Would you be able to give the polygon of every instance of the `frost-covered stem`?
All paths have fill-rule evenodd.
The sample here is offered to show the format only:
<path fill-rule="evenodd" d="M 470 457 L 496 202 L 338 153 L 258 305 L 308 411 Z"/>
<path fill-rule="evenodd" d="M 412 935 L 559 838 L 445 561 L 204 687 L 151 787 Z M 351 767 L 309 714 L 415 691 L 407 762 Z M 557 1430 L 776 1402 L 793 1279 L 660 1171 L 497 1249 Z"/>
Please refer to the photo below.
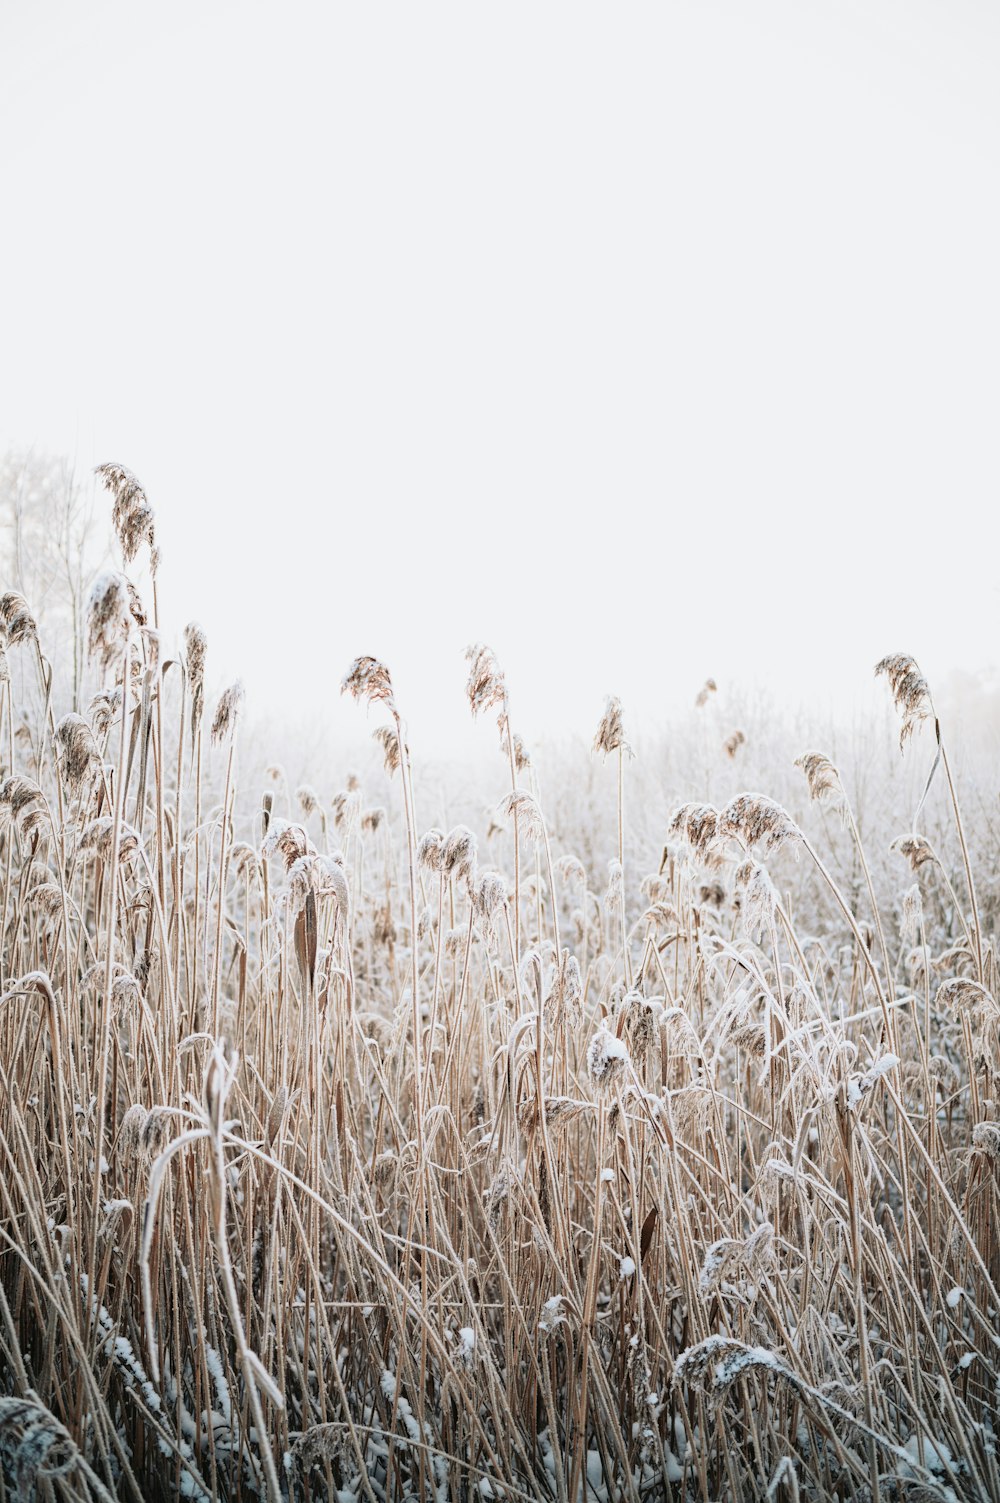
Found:
<path fill-rule="evenodd" d="M 201 833 L 202 771 L 202 754 L 203 744 L 202 729 L 199 724 L 194 752 L 195 787 L 194 792 L 194 889 L 194 895 L 191 933 L 193 937 L 194 953 L 189 973 L 189 1006 L 193 1011 L 200 979 L 200 969 L 198 961 L 198 948 L 200 937 Z M 183 924 L 183 902 L 178 922 Z"/>
<path fill-rule="evenodd" d="M 166 768 L 166 750 L 164 746 L 162 704 L 163 683 L 162 668 L 158 659 L 157 666 L 156 709 L 156 791 L 157 863 L 157 887 L 161 909 L 166 907 L 166 868 L 164 787 Z M 159 631 L 159 617 L 156 578 L 154 573 L 153 582 L 153 602 L 154 626 Z"/>
<path fill-rule="evenodd" d="M 948 757 L 942 740 L 940 744 L 941 756 L 948 784 L 962 855 L 971 908 L 971 918 L 974 930 L 977 971 L 977 980 L 984 985 L 984 970 L 981 929 L 975 886 L 959 803 Z"/>
<path fill-rule="evenodd" d="M 119 850 L 125 790 L 126 732 L 128 721 L 128 687 L 131 653 L 131 635 L 125 641 L 122 663 L 122 711 L 118 767 L 114 787 L 110 873 L 108 882 L 107 945 L 98 1032 L 95 1043 L 98 1053 L 98 1076 L 96 1096 L 92 1193 L 92 1221 L 88 1270 L 88 1288 L 93 1292 L 97 1286 L 97 1252 L 99 1213 L 101 1202 L 101 1169 L 104 1140 L 110 1046 L 110 1014 L 114 967 L 115 940 L 118 914 L 118 882 Z"/>
<path fill-rule="evenodd" d="M 873 979 L 877 997 L 882 1012 L 885 1037 L 892 1048 L 896 1037 L 896 1032 L 892 1012 L 879 978 L 878 972 L 856 922 L 837 885 L 807 838 L 802 836 L 804 845 L 830 889 L 847 920 L 858 944 L 863 960 Z M 911 1220 L 913 1212 L 909 1194 L 909 1171 L 900 1115 L 896 1112 L 896 1134 L 903 1192 L 902 1201 L 904 1238 L 908 1255 L 912 1256 L 912 1233 Z M 887 986 L 891 985 L 892 977 L 890 972 L 886 979 Z"/>
<path fill-rule="evenodd" d="M 520 857 L 519 816 L 515 797 L 513 810 L 514 860 L 514 944 L 515 970 L 519 968 L 520 954 L 520 918 L 521 914 L 520 895 Z M 510 721 L 505 698 L 504 703 L 504 718 L 505 732 L 509 761 L 512 794 L 516 794 L 518 787 L 515 751 Z"/>
<path fill-rule="evenodd" d="M 464 953 L 462 976 L 454 1013 L 455 1024 L 452 1030 L 452 1034 L 443 1068 L 442 1079 L 447 1079 L 450 1075 L 454 1057 L 461 1035 L 459 1023 L 462 1015 L 468 982 L 474 923 L 474 909 L 470 898 L 469 915 Z"/>
<path fill-rule="evenodd" d="M 446 878 L 443 872 L 439 877 L 439 894 L 434 979 L 429 1024 L 429 1066 L 425 1083 L 425 1091 L 429 1094 L 433 1069 L 433 1060 L 440 986 L 442 948 L 443 942 L 443 913 Z"/>
<path fill-rule="evenodd" d="M 632 976 L 626 920 L 624 863 L 624 746 L 618 746 L 618 857 L 621 879 L 620 904 L 624 969 L 626 987 L 631 990 Z"/>
<path fill-rule="evenodd" d="M 805 849 L 812 859 L 847 921 L 860 950 L 863 961 L 873 980 L 877 998 L 882 1009 L 887 1038 L 892 1039 L 891 1014 L 879 974 L 855 919 L 837 884 L 812 844 L 805 835 L 799 832 Z"/>
<path fill-rule="evenodd" d="M 846 1189 L 849 1208 L 851 1268 L 858 1335 L 858 1356 L 865 1414 L 868 1431 L 868 1445 L 873 1503 L 879 1503 L 880 1497 L 877 1454 L 875 1450 L 871 1376 L 869 1366 L 869 1343 L 866 1312 L 862 1282 L 862 1260 L 860 1215 L 853 1127 L 850 1108 L 844 1104 L 840 1111 L 844 1144 Z"/>
<path fill-rule="evenodd" d="M 225 890 L 229 852 L 229 814 L 232 785 L 232 774 L 236 742 L 236 727 L 231 732 L 228 753 L 221 826 L 219 872 L 218 904 L 213 972 L 212 997 L 212 1038 L 218 1038 L 220 1009 L 219 1000 L 221 976 L 222 942 L 225 902 Z"/>
<path fill-rule="evenodd" d="M 175 1018 L 179 1010 L 180 996 L 179 979 L 183 916 L 184 909 L 181 882 L 181 841 L 182 819 L 183 765 L 185 710 L 187 681 L 186 673 L 182 670 L 177 745 L 176 787 L 174 823 L 174 842 L 172 880 L 173 896 L 173 912 L 171 918 L 174 937 L 173 953 Z"/>
<path fill-rule="evenodd" d="M 598 1107 L 598 1122 L 596 1163 L 597 1175 L 594 1206 L 594 1221 L 591 1246 L 591 1257 L 583 1306 L 580 1335 L 582 1344 L 580 1382 L 580 1394 L 577 1406 L 577 1422 L 569 1497 L 575 1500 L 581 1493 L 581 1468 L 587 1453 L 588 1368 L 591 1339 L 591 1326 L 594 1316 L 600 1279 L 601 1228 L 603 1213 L 603 1163 L 606 1126 L 606 1108 L 602 1099 Z"/>
<path fill-rule="evenodd" d="M 423 1076 L 419 1002 L 419 966 L 417 924 L 416 839 L 409 776 L 409 754 L 404 738 L 401 719 L 397 711 L 393 710 L 399 755 L 407 840 L 407 860 L 410 912 L 411 946 L 411 989 L 414 1065 L 414 1100 L 418 1155 L 418 1161 L 423 1165 L 424 1151 L 423 1112 Z"/>
<path fill-rule="evenodd" d="M 215 1184 L 216 1211 L 215 1226 L 220 1274 L 256 1430 L 267 1483 L 269 1503 L 282 1503 L 283 1496 L 265 1423 L 258 1387 L 259 1380 L 262 1375 L 261 1367 L 247 1344 L 230 1256 L 226 1226 L 227 1187 L 221 1121 L 212 1136 L 212 1155 Z M 280 1395 L 273 1393 L 271 1398 L 280 1403 Z M 218 1108 L 221 1116 L 222 1101 Z"/>
<path fill-rule="evenodd" d="M 854 815 L 849 803 L 845 800 L 845 809 L 852 834 L 859 856 L 879 941 L 883 965 L 885 971 L 887 992 L 891 995 L 893 988 L 893 972 L 890 962 L 882 921 L 866 856 Z M 888 1035 L 895 1048 L 896 1035 L 894 1031 Z"/>

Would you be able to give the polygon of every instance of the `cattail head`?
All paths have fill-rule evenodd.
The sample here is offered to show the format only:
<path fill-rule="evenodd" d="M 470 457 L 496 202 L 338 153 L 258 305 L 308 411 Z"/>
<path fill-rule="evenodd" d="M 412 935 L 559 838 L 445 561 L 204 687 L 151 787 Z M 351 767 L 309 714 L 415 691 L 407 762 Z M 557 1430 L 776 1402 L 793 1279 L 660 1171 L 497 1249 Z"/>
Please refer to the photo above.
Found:
<path fill-rule="evenodd" d="M 717 685 L 715 680 L 711 677 L 707 679 L 696 697 L 695 704 L 697 708 L 705 707 L 711 696 L 717 692 Z"/>
<path fill-rule="evenodd" d="M 13 646 L 37 638 L 37 625 L 24 597 L 18 593 L 11 591 L 0 596 L 0 625 L 2 629 L 5 645 Z"/>
<path fill-rule="evenodd" d="M 593 742 L 593 751 L 606 755 L 618 751 L 632 754 L 631 749 L 624 737 L 622 708 L 621 701 L 615 696 L 609 696 Z"/>
<path fill-rule="evenodd" d="M 369 703 L 383 703 L 395 717 L 396 710 L 389 668 L 372 656 L 363 656 L 354 660 L 342 682 L 341 693 L 348 693 L 357 700 L 364 700 Z"/>
<path fill-rule="evenodd" d="M 914 659 L 906 654 L 895 654 L 883 658 L 875 667 L 876 676 L 885 675 L 888 679 L 894 703 L 901 716 L 900 745 L 901 749 L 922 720 L 936 717 L 928 683 L 921 673 Z"/>
<path fill-rule="evenodd" d="M 91 656 L 97 656 L 105 672 L 127 645 L 133 620 L 128 582 L 122 574 L 112 571 L 104 571 L 96 579 L 91 591 L 88 610 L 88 650 Z"/>
<path fill-rule="evenodd" d="M 830 760 L 821 752 L 808 752 L 797 758 L 794 765 L 802 770 L 806 776 L 811 800 L 820 801 L 831 795 L 837 795 L 842 792 L 838 770 Z"/>
<path fill-rule="evenodd" d="M 239 717 L 243 709 L 245 698 L 245 691 L 241 681 L 237 680 L 220 696 L 211 728 L 211 737 L 213 744 L 218 744 L 234 734 Z"/>
<path fill-rule="evenodd" d="M 95 471 L 113 497 L 112 521 L 119 540 L 126 565 L 134 559 L 143 543 L 148 543 L 151 551 L 151 568 L 154 575 L 159 561 L 155 541 L 154 515 L 143 489 L 133 473 L 121 465 L 108 463 L 97 467 Z"/>
<path fill-rule="evenodd" d="M 60 720 L 55 729 L 55 741 L 61 757 L 61 765 L 64 778 L 71 794 L 75 795 L 82 791 L 88 777 L 100 760 L 93 733 L 87 721 L 77 714 L 68 714 Z"/>
<path fill-rule="evenodd" d="M 788 842 L 801 839 L 800 832 L 785 810 L 774 801 L 762 795 L 743 794 L 731 801 L 719 815 L 719 833 L 724 836 L 738 838 L 748 847 L 762 846 L 766 854 L 775 852 Z"/>
<path fill-rule="evenodd" d="M 505 680 L 496 656 L 488 646 L 480 643 L 466 648 L 465 656 L 470 666 L 467 684 L 467 693 L 472 713 L 476 715 L 493 706 L 499 706 L 498 723 L 502 725 L 507 715 L 507 692 Z"/>
<path fill-rule="evenodd" d="M 746 742 L 745 732 L 737 728 L 723 743 L 723 747 L 727 755 L 731 760 L 735 758 L 739 750 Z"/>

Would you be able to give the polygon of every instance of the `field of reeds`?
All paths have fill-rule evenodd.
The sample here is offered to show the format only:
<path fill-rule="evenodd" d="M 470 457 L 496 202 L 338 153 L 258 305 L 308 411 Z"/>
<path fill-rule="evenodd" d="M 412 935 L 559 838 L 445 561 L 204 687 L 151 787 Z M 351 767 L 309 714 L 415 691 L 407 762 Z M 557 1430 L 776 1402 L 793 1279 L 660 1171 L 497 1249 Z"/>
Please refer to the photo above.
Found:
<path fill-rule="evenodd" d="M 963 788 L 928 686 L 911 658 L 890 656 L 878 668 L 916 786 L 913 801 L 860 820 L 848 781 L 825 754 L 799 747 L 797 804 L 739 789 L 741 742 L 726 747 L 727 801 L 682 803 L 664 818 L 641 865 L 630 832 L 642 794 L 620 705 L 610 700 L 593 743 L 597 793 L 560 785 L 558 827 L 547 818 L 543 778 L 510 722 L 505 676 L 487 647 L 468 651 L 469 707 L 496 723 L 499 744 L 488 825 L 434 828 L 388 667 L 369 657 L 346 664 L 343 688 L 370 717 L 383 766 L 376 796 L 318 766 L 310 787 L 240 780 L 241 688 L 211 692 L 209 643 L 196 625 L 175 645 L 158 633 L 153 515 L 133 475 L 104 466 L 123 569 L 101 572 L 88 596 L 82 714 L 57 703 L 51 646 L 20 592 L 0 598 L 0 886 L 0 1499 L 445 1500 L 998 1499 L 1000 1056 L 993 832 L 963 817 Z M 139 559 L 154 581 L 145 601 L 127 576 Z"/>

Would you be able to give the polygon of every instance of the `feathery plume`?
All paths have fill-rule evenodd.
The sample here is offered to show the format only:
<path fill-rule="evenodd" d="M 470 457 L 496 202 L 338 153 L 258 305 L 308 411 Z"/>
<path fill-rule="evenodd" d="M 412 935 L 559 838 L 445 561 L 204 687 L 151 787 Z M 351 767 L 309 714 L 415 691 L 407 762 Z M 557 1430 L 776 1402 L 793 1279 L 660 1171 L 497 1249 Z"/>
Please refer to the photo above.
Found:
<path fill-rule="evenodd" d="M 735 875 L 735 885 L 741 897 L 741 916 L 744 932 L 751 941 L 758 942 L 762 935 L 768 933 L 773 923 L 778 900 L 776 891 L 765 868 L 749 858 L 739 866 Z"/>
<path fill-rule="evenodd" d="M 681 806 L 672 817 L 669 826 L 669 833 L 684 840 L 692 854 L 705 864 L 719 864 L 722 858 L 721 847 L 720 816 L 719 811 L 711 805 L 692 802 Z"/>
<path fill-rule="evenodd" d="M 61 757 L 62 772 L 70 793 L 75 795 L 81 792 L 88 777 L 99 762 L 100 758 L 91 728 L 81 715 L 71 713 L 63 717 L 55 727 L 54 739 Z"/>
<path fill-rule="evenodd" d="M 184 628 L 184 639 L 186 668 L 191 694 L 191 717 L 192 745 L 196 739 L 198 730 L 203 716 L 205 664 L 207 652 L 207 638 L 205 632 L 197 622 L 191 622 Z"/>
<path fill-rule="evenodd" d="M 363 656 L 354 660 L 341 684 L 341 693 L 349 693 L 356 701 L 364 700 L 370 703 L 383 703 L 395 717 L 396 710 L 389 668 L 372 656 Z"/>
<path fill-rule="evenodd" d="M 0 828 L 9 823 L 13 823 L 22 835 L 28 837 L 39 827 L 45 815 L 45 805 L 42 793 L 38 785 L 29 779 L 15 774 L 8 777 L 0 787 Z"/>
<path fill-rule="evenodd" d="M 133 618 L 128 582 L 122 574 L 112 571 L 104 571 L 96 579 L 91 591 L 88 610 L 88 653 L 99 660 L 103 670 L 107 670 L 127 644 Z"/>
<path fill-rule="evenodd" d="M 748 848 L 762 845 L 766 854 L 774 853 L 787 843 L 801 839 L 800 832 L 785 810 L 774 801 L 762 795 L 743 794 L 731 801 L 719 815 L 719 833 L 724 836 L 740 838 Z"/>
<path fill-rule="evenodd" d="M 935 712 L 928 684 L 914 659 L 906 654 L 894 654 L 881 659 L 875 669 L 876 676 L 887 676 L 895 707 L 902 717 L 900 737 L 901 750 L 922 720 L 935 717 Z"/>
<path fill-rule="evenodd" d="M 149 544 L 152 571 L 155 575 L 159 559 L 155 541 L 154 515 L 142 486 L 132 472 L 120 464 L 108 463 L 97 467 L 95 473 L 113 496 L 112 522 L 118 537 L 125 563 L 132 562 L 144 542 Z"/>
<path fill-rule="evenodd" d="M 110 863 L 114 857 L 114 820 L 112 816 L 101 816 L 87 823 L 80 840 L 80 848 L 84 850 L 93 850 L 105 863 Z M 136 854 L 141 843 L 139 833 L 129 824 L 123 823 L 119 831 L 118 856 L 120 860 L 125 861 Z"/>
<path fill-rule="evenodd" d="M 263 857 L 280 856 L 287 874 L 298 860 L 317 854 L 308 835 L 301 825 L 291 823 L 275 818 L 261 847 Z"/>
<path fill-rule="evenodd" d="M 609 1090 L 625 1071 L 629 1059 L 628 1050 L 622 1041 L 602 1023 L 593 1036 L 587 1049 L 587 1062 L 590 1079 L 603 1091 Z"/>
<path fill-rule="evenodd" d="M 241 681 L 237 680 L 220 695 L 211 729 L 211 739 L 214 744 L 218 744 L 235 732 L 239 716 L 242 712 L 245 699 L 245 691 Z"/>
<path fill-rule="evenodd" d="M 471 894 L 473 910 L 481 934 L 488 950 L 494 951 L 498 940 L 501 917 L 507 903 L 507 883 L 499 873 L 488 871 L 480 875 L 472 885 Z"/>
<path fill-rule="evenodd" d="M 902 899 L 900 927 L 901 938 L 904 944 L 914 944 L 919 940 L 923 921 L 922 902 L 919 885 L 915 883 L 904 892 Z"/>
<path fill-rule="evenodd" d="M 915 833 L 899 837 L 891 843 L 890 850 L 899 852 L 908 862 L 912 871 L 916 873 L 924 864 L 937 863 L 937 857 L 929 841 L 921 835 Z"/>
<path fill-rule="evenodd" d="M 520 734 L 514 732 L 513 737 L 513 748 L 515 769 L 519 772 L 524 771 L 531 766 L 531 758 Z M 509 753 L 509 744 L 508 734 L 505 721 L 501 733 L 501 748 L 505 753 Z"/>
<path fill-rule="evenodd" d="M 477 840 L 472 831 L 461 825 L 455 827 L 449 834 L 441 850 L 440 869 L 446 877 L 453 877 L 458 880 L 464 879 L 470 882 L 474 879 L 477 862 Z"/>
<path fill-rule="evenodd" d="M 384 725 L 376 728 L 372 733 L 374 741 L 382 748 L 384 769 L 391 776 L 398 771 L 401 763 L 400 740 L 394 725 Z"/>
<path fill-rule="evenodd" d="M 0 625 L 2 629 L 5 645 L 12 646 L 37 638 L 37 625 L 24 596 L 11 590 L 0 597 Z"/>
<path fill-rule="evenodd" d="M 320 806 L 319 798 L 315 790 L 309 785 L 302 784 L 296 791 L 295 797 L 303 816 L 307 818 L 318 810 Z"/>
<path fill-rule="evenodd" d="M 794 765 L 803 771 L 807 780 L 810 798 L 815 801 L 821 801 L 829 795 L 837 795 L 842 793 L 839 772 L 832 762 L 823 753 L 812 751 L 804 754 L 795 760 Z"/>
<path fill-rule="evenodd" d="M 431 828 L 421 839 L 418 845 L 416 854 L 418 865 L 429 872 L 439 873 L 441 869 L 442 857 L 446 835 L 439 829 Z"/>
<path fill-rule="evenodd" d="M 497 717 L 498 725 L 502 727 L 507 715 L 507 692 L 505 679 L 495 654 L 488 646 L 478 643 L 466 648 L 465 656 L 470 665 L 467 686 L 467 693 L 472 713 L 475 717 L 492 706 L 500 706 L 500 712 Z"/>
<path fill-rule="evenodd" d="M 633 751 L 624 737 L 623 718 L 621 701 L 615 696 L 608 696 L 604 713 L 599 723 L 592 748 L 595 753 L 599 752 L 605 755 L 618 751 L 624 752 L 631 756 Z"/>
<path fill-rule="evenodd" d="M 122 686 L 116 686 L 115 688 L 102 690 L 90 700 L 89 711 L 95 736 L 103 736 L 108 732 L 116 715 L 122 706 L 124 697 Z"/>
<path fill-rule="evenodd" d="M 526 790 L 518 789 L 505 796 L 498 806 L 499 811 L 509 818 L 518 817 L 521 831 L 526 838 L 536 843 L 540 843 L 544 840 L 545 830 L 544 819 L 540 808 L 534 797 Z"/>

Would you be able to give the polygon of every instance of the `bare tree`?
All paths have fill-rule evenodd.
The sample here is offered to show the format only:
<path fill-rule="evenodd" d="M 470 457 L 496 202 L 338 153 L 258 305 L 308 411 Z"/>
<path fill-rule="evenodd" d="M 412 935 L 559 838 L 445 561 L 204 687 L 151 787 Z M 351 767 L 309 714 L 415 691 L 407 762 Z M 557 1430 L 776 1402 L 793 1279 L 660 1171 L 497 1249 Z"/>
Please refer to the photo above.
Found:
<path fill-rule="evenodd" d="M 0 459 L 0 585 L 17 590 L 27 598 L 39 625 L 61 689 L 70 697 L 73 709 L 78 711 L 83 667 L 83 616 L 87 584 L 94 571 L 103 561 L 108 550 L 96 522 L 93 481 L 80 475 L 72 462 L 65 457 L 29 450 L 10 452 Z"/>

